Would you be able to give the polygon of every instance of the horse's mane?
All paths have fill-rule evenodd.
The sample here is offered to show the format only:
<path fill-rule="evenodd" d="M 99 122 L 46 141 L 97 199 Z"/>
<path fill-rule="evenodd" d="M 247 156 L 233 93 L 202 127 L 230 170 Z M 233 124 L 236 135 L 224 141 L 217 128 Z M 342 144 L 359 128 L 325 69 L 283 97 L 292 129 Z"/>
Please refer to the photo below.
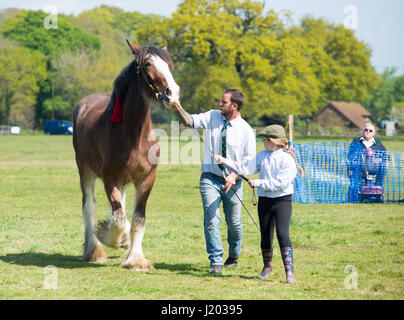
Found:
<path fill-rule="evenodd" d="M 130 82 L 135 78 L 136 71 L 138 64 L 142 65 L 145 58 L 151 55 L 156 55 L 162 58 L 168 65 L 172 72 L 174 67 L 170 56 L 167 51 L 157 47 L 153 46 L 142 46 L 139 53 L 139 58 L 137 59 L 134 58 L 128 65 L 124 67 L 120 73 L 116 78 L 114 82 L 114 87 L 109 104 L 108 103 L 107 110 L 108 114 L 113 112 L 114 107 L 115 103 L 114 95 L 117 95 L 122 105 L 126 96 L 129 86 Z"/>

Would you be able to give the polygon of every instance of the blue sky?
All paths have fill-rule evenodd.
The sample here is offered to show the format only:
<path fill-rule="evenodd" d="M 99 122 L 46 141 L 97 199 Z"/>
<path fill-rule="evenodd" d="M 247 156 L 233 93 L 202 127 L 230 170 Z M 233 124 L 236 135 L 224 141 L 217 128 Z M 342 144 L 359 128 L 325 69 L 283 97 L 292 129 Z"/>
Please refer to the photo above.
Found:
<path fill-rule="evenodd" d="M 321 17 L 338 24 L 350 23 L 354 29 L 358 39 L 368 44 L 372 50 L 371 62 L 378 72 L 382 72 L 385 68 L 394 66 L 398 68 L 398 74 L 404 74 L 404 43 L 403 39 L 404 27 L 404 0 L 398 0 L 271 0 L 261 0 L 265 5 L 266 10 L 273 9 L 277 12 L 284 10 L 289 10 L 294 13 L 294 23 L 298 22 L 303 15 L 309 14 L 317 18 Z M 59 13 L 76 14 L 103 4 L 107 4 L 120 7 L 127 11 L 139 11 L 143 13 L 152 13 L 169 16 L 176 10 L 177 6 L 182 0 L 119 0 L 115 1 L 109 0 L 100 1 L 90 0 L 55 1 L 51 0 L 36 0 L 32 1 L 20 0 L 1 0 L 0 9 L 12 7 L 38 10 L 37 9 L 45 10 L 46 6 L 53 5 Z"/>

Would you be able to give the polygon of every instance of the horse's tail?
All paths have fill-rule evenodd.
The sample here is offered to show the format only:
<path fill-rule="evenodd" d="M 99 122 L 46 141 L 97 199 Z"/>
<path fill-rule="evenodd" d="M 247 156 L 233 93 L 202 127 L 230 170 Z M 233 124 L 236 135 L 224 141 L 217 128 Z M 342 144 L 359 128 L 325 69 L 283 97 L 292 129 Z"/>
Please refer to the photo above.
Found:
<path fill-rule="evenodd" d="M 80 114 L 80 105 L 79 103 L 74 107 L 73 114 L 73 132 L 75 132 L 77 127 L 79 112 Z"/>

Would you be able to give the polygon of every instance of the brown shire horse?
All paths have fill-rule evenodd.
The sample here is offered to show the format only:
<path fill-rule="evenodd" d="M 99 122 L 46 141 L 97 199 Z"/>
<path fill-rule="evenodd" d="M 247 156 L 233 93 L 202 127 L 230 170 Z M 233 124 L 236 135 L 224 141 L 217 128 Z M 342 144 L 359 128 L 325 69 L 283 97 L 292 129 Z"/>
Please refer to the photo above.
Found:
<path fill-rule="evenodd" d="M 112 96 L 97 93 L 86 97 L 79 102 L 74 110 L 74 123 L 73 140 L 82 193 L 82 209 L 85 231 L 83 261 L 106 262 L 107 255 L 100 242 L 110 247 L 129 249 L 125 260 L 121 266 L 132 270 L 149 271 L 153 265 L 143 256 L 142 245 L 145 229 L 145 215 L 146 203 L 155 181 L 159 150 L 150 115 L 150 105 L 154 103 L 163 104 L 165 108 L 173 107 L 175 110 L 179 105 L 179 88 L 171 73 L 173 66 L 169 55 L 165 48 L 161 49 L 151 46 L 139 47 L 127 41 L 134 56 L 133 61 L 121 71 L 114 83 L 114 90 Z M 112 208 L 110 220 L 100 221 L 95 228 L 95 209 L 94 187 L 97 176 L 103 180 L 106 193 Z M 136 197 L 131 224 L 127 219 L 125 211 L 125 191 L 130 182 L 136 187 Z"/>

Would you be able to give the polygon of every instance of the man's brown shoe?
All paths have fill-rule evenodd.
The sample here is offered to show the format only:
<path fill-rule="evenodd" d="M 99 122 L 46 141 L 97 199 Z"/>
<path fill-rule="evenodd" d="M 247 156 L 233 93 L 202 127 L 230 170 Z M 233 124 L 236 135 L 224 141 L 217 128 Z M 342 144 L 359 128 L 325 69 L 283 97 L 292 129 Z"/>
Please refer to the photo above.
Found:
<path fill-rule="evenodd" d="M 222 266 L 220 265 L 212 265 L 210 268 L 209 273 L 213 275 L 218 275 L 222 273 Z"/>

